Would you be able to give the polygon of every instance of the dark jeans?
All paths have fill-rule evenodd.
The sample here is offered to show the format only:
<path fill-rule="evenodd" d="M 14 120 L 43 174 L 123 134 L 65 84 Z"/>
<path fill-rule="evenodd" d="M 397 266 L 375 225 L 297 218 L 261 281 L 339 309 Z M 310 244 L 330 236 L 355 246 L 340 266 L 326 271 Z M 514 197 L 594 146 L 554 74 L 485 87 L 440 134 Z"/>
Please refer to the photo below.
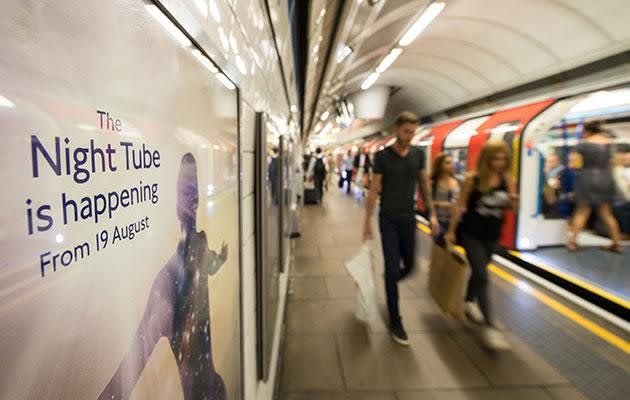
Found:
<path fill-rule="evenodd" d="M 348 194 L 351 193 L 351 186 L 352 182 L 353 170 L 345 170 L 346 175 L 345 180 L 347 182 L 347 186 L 346 191 Z"/>
<path fill-rule="evenodd" d="M 390 324 L 401 321 L 398 302 L 399 298 L 397 282 L 409 275 L 413 271 L 415 264 L 415 218 L 395 218 L 379 215 L 379 222 L 385 266 L 385 284 L 388 312 L 389 310 Z M 401 259 L 403 265 L 401 269 Z"/>
<path fill-rule="evenodd" d="M 467 290 L 466 299 L 467 302 L 476 300 L 487 324 L 492 326 L 492 316 L 489 295 L 489 279 L 487 267 L 495 250 L 497 245 L 496 241 L 481 240 L 469 234 L 464 232 L 461 237 L 462 245 L 466 252 L 467 258 L 471 267 L 471 275 Z"/>
<path fill-rule="evenodd" d="M 317 174 L 314 177 L 315 188 L 318 194 L 318 199 L 321 200 L 323 196 L 323 189 L 325 177 L 325 175 L 321 175 Z"/>

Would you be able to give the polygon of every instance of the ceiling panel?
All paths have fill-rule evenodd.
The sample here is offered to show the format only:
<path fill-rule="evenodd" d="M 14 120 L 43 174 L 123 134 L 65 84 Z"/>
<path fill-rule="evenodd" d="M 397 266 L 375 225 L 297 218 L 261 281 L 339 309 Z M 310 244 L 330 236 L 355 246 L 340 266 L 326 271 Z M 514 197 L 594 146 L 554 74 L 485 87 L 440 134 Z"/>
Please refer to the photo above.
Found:
<path fill-rule="evenodd" d="M 630 49 L 629 0 L 445 0 L 446 8 L 403 53 L 375 84 L 399 87 L 391 99 L 390 111 L 404 106 L 425 115 L 437 112 L 577 67 Z M 388 0 L 379 2 L 370 14 L 363 1 L 355 16 L 361 16 L 360 21 L 342 19 L 340 30 L 349 29 L 353 34 L 355 53 L 345 61 L 340 72 L 327 79 L 341 81 L 343 85 L 341 92 L 348 94 L 358 90 L 361 83 L 390 49 L 397 45 L 397 40 L 426 7 L 427 0 Z M 346 10 L 356 2 L 346 1 L 344 6 Z M 372 17 L 366 24 L 366 14 Z"/>

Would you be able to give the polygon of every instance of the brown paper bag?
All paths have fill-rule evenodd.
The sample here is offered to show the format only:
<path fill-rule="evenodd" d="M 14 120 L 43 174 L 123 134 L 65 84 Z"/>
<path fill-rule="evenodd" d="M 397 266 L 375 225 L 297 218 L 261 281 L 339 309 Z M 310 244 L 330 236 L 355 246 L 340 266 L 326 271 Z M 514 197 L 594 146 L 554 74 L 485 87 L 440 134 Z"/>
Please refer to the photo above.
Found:
<path fill-rule="evenodd" d="M 463 319 L 464 315 L 465 295 L 471 272 L 464 256 L 457 254 L 455 249 L 449 248 L 443 248 L 433 243 L 429 275 L 429 292 L 439 306 L 446 315 L 456 319 Z"/>

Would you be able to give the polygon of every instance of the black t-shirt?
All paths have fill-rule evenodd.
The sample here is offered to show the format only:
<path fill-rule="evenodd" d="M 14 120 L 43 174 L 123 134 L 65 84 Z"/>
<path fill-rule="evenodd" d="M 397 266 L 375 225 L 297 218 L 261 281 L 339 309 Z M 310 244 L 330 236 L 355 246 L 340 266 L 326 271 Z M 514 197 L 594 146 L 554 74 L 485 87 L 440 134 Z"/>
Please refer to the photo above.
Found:
<path fill-rule="evenodd" d="M 390 146 L 376 153 L 374 160 L 374 165 L 373 170 L 375 174 L 382 174 L 382 184 L 380 198 L 380 214 L 384 216 L 398 218 L 414 218 L 415 214 L 414 199 L 414 195 L 420 171 L 423 170 L 425 162 L 425 153 L 419 148 L 414 146 L 410 146 L 408 155 L 404 158 L 398 155 Z"/>
<path fill-rule="evenodd" d="M 479 178 L 475 176 L 474 187 L 470 194 L 467 206 L 467 210 L 462 219 L 462 230 L 466 233 L 479 239 L 490 241 L 497 241 L 500 237 L 505 209 L 510 206 L 510 198 L 507 184 L 504 179 L 497 187 L 492 188 L 487 192 L 481 192 L 479 189 Z"/>

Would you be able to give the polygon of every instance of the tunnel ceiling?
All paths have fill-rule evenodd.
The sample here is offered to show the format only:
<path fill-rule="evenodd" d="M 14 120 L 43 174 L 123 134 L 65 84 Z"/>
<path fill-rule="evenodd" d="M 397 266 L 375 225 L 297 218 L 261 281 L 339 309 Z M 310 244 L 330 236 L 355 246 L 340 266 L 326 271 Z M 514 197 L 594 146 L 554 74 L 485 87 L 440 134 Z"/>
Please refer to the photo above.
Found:
<path fill-rule="evenodd" d="M 404 48 L 403 53 L 375 84 L 401 87 L 390 100 L 388 112 L 393 114 L 403 109 L 410 109 L 422 115 L 432 114 L 501 91 L 565 71 L 630 49 L 630 3 L 626 0 L 446 0 L 446 8 L 413 43 Z M 322 36 L 321 49 L 332 45 L 333 55 L 327 60 L 309 43 L 312 57 L 317 57 L 319 64 L 327 61 L 326 67 L 308 68 L 305 104 L 305 128 L 313 127 L 324 110 L 329 109 L 334 96 L 344 96 L 360 90 L 360 84 L 397 43 L 406 30 L 421 14 L 430 2 L 426 0 L 382 0 L 371 6 L 369 1 L 346 1 L 339 9 L 340 16 L 336 34 L 333 35 L 334 7 L 329 7 L 324 23 L 310 26 L 311 38 Z M 355 51 L 340 63 L 335 62 L 335 49 L 347 43 Z M 319 15 L 321 9 L 335 2 L 313 1 L 310 15 Z M 319 92 L 316 83 L 322 79 L 323 83 Z"/>

